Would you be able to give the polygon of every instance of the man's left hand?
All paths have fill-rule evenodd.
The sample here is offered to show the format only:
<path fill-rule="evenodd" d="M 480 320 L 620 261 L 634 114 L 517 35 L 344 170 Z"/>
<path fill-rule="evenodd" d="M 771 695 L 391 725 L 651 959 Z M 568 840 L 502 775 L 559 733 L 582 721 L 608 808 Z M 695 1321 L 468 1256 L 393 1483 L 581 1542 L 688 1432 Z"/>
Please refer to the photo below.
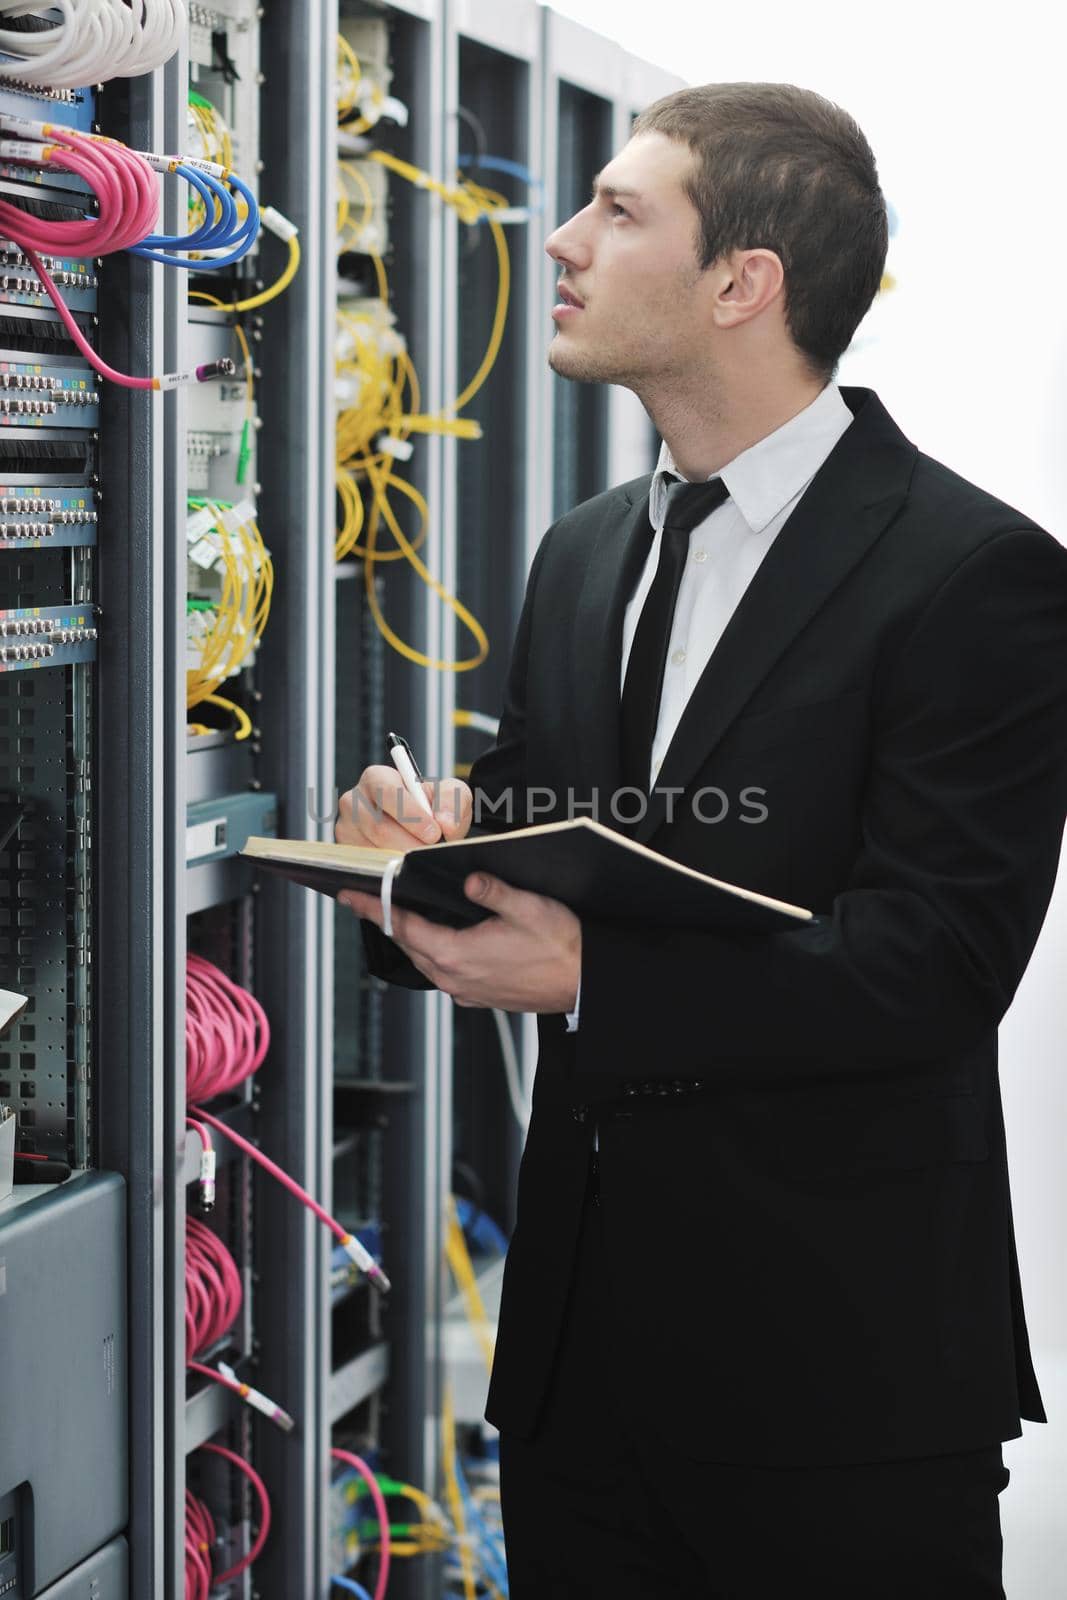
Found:
<path fill-rule="evenodd" d="M 468 878 L 464 886 L 467 897 L 494 914 L 472 928 L 452 929 L 426 919 L 409 910 L 392 908 L 393 938 L 421 973 L 460 1005 L 497 1008 L 509 1012 L 564 1013 L 574 1008 L 581 966 L 581 926 L 576 916 L 558 901 L 514 888 L 481 872 Z M 383 922 L 382 903 L 374 896 L 348 890 L 338 895 L 338 901 L 381 928 Z"/>

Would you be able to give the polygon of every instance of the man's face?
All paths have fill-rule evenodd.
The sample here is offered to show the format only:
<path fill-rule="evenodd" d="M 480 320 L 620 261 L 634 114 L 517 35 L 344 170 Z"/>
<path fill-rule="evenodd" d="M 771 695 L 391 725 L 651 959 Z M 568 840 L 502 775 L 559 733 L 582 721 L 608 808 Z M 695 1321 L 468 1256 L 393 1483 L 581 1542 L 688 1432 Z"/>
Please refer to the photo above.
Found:
<path fill-rule="evenodd" d="M 681 370 L 693 357 L 695 341 L 701 341 L 701 272 L 698 255 L 699 217 L 681 186 L 695 159 L 687 146 L 653 132 L 635 136 L 598 176 L 592 201 L 548 238 L 545 249 L 561 269 L 559 299 L 551 314 L 557 330 L 549 349 L 549 365 L 562 376 L 583 381 L 613 382 L 640 390 Z"/>

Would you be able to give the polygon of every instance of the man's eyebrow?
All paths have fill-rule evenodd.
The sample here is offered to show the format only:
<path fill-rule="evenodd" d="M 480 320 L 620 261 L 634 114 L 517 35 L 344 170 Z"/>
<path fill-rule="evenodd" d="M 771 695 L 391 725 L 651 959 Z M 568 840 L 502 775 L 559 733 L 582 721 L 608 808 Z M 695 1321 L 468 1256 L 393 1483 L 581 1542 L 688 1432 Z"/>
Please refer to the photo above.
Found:
<path fill-rule="evenodd" d="M 623 197 L 641 199 L 640 192 L 630 188 L 622 187 L 611 184 L 606 184 L 601 181 L 601 175 L 599 174 L 593 179 L 592 190 L 593 199 L 601 195 L 611 198 Z"/>

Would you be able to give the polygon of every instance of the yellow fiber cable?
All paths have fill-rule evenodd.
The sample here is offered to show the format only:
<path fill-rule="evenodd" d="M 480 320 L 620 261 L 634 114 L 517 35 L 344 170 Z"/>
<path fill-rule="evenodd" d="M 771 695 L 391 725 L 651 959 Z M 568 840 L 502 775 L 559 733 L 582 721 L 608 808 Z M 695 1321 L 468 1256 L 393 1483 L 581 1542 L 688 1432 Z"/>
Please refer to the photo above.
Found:
<path fill-rule="evenodd" d="M 454 186 L 445 185 L 417 167 L 385 151 L 374 150 L 367 157 L 415 185 L 437 194 L 471 225 L 484 216 L 491 229 L 498 262 L 497 297 L 488 345 L 476 372 L 453 403 L 437 416 L 420 412 L 417 377 L 406 350 L 385 354 L 380 330 L 358 328 L 359 316 L 340 310 L 338 319 L 355 352 L 355 359 L 338 358 L 338 374 L 349 378 L 358 391 L 355 403 L 338 411 L 336 436 L 337 478 L 340 518 L 334 547 L 338 559 L 354 554 L 363 560 L 365 586 L 370 613 L 386 641 L 411 663 L 436 670 L 470 671 L 487 659 L 489 644 L 483 628 L 459 599 L 444 588 L 414 553 L 427 536 L 429 514 L 423 498 L 398 475 L 393 454 L 379 443 L 394 440 L 403 445 L 411 435 L 434 434 L 469 439 L 482 436 L 476 420 L 455 416 L 484 385 L 498 358 L 504 334 L 510 295 L 510 260 L 504 230 L 491 214 L 507 204 L 504 197 L 464 180 Z M 385 620 L 373 574 L 376 563 L 404 559 L 474 637 L 475 652 L 456 662 L 432 658 L 404 642 Z M 363 202 L 360 223 L 352 221 L 348 194 L 337 212 L 340 249 L 370 224 L 374 213 L 373 194 L 364 174 L 352 162 L 338 163 Z M 410 499 L 419 512 L 419 532 L 413 541 L 404 535 L 389 500 L 393 489 Z M 380 302 L 388 307 L 388 282 L 380 256 L 372 254 Z M 359 72 L 359 63 L 347 42 L 339 38 L 340 71 Z M 396 549 L 381 549 L 378 538 L 382 521 L 395 541 Z M 369 505 L 358 488 L 357 474 L 365 479 L 369 493 Z M 410 392 L 406 408 L 402 402 L 405 386 Z"/>
<path fill-rule="evenodd" d="M 488 1370 L 491 1371 L 494 1352 L 494 1342 L 489 1330 L 489 1322 L 453 1199 L 450 1194 L 448 1201 L 446 1239 L 446 1258 L 464 1300 L 468 1318 L 482 1348 Z"/>
<path fill-rule="evenodd" d="M 255 522 L 251 517 L 232 530 L 227 529 L 224 510 L 211 500 L 203 502 L 214 518 L 223 570 L 221 592 L 217 604 L 197 615 L 209 619 L 199 645 L 200 659 L 196 666 L 186 670 L 186 700 L 188 708 L 210 701 L 224 680 L 241 669 L 261 637 L 269 615 L 273 586 L 273 567 Z M 243 731 L 242 715 L 232 702 L 222 701 L 223 707 L 234 712 Z M 247 737 L 251 730 L 251 723 L 238 737 Z"/>
<path fill-rule="evenodd" d="M 456 1449 L 454 1412 L 450 1386 L 446 1383 L 443 1403 L 442 1436 L 443 1467 L 449 1508 L 456 1531 L 456 1538 L 463 1580 L 465 1600 L 477 1600 L 477 1589 L 472 1552 L 466 1528 L 465 1513 L 455 1465 Z"/>
<path fill-rule="evenodd" d="M 363 208 L 362 214 L 357 223 L 349 221 L 350 203 L 344 180 L 338 186 L 337 248 L 339 253 L 348 248 L 355 248 L 360 236 L 371 226 L 375 210 L 373 193 L 365 176 L 353 162 L 342 160 L 337 163 L 342 179 L 349 179 L 358 189 Z M 384 267 L 379 256 L 372 252 L 368 252 L 374 261 L 380 289 L 384 280 Z"/>
<path fill-rule="evenodd" d="M 353 123 L 345 120 L 350 113 L 357 108 L 360 102 L 359 88 L 363 77 L 362 70 L 356 54 L 349 42 L 340 32 L 337 36 L 338 55 L 341 59 L 337 76 L 340 87 L 338 95 L 338 121 L 344 121 L 345 131 L 358 135 L 368 130 L 376 122 L 385 98 L 384 92 L 375 84 L 371 90 L 371 108 L 377 115 L 369 116 L 365 114 Z M 353 73 L 353 80 L 350 86 L 345 83 L 346 71 Z"/>
<path fill-rule="evenodd" d="M 225 309 L 232 312 L 241 313 L 257 309 L 279 297 L 293 280 L 300 265 L 301 251 L 298 237 L 295 233 L 287 240 L 288 258 L 285 268 L 276 280 L 262 291 L 241 301 L 233 302 L 224 302 Z M 198 297 L 195 291 L 190 297 Z"/>
<path fill-rule="evenodd" d="M 482 361 L 474 376 L 446 411 L 461 411 L 485 383 L 499 354 L 505 328 L 510 295 L 510 256 L 503 228 L 493 217 L 492 212 L 508 205 L 504 197 L 465 180 L 457 187 L 449 187 L 422 170 L 382 150 L 373 150 L 368 157 L 420 188 L 425 188 L 436 194 L 457 211 L 461 221 L 472 225 L 484 215 L 492 233 L 498 259 L 498 293 L 489 343 Z"/>
<path fill-rule="evenodd" d="M 490 340 L 481 365 L 464 390 L 448 410 L 461 411 L 485 383 L 499 355 L 506 323 L 510 291 L 510 258 L 503 227 L 494 218 L 491 211 L 486 211 L 486 218 L 495 243 L 498 261 L 498 294 Z"/>
<path fill-rule="evenodd" d="M 358 91 L 362 76 L 362 69 L 357 55 L 349 42 L 342 34 L 338 33 L 336 42 L 338 58 L 336 79 L 338 87 L 337 107 L 339 119 L 356 108 L 358 104 Z"/>
<path fill-rule="evenodd" d="M 233 715 L 237 723 L 235 739 L 241 741 L 248 738 L 253 730 L 252 722 L 245 710 L 233 701 L 217 694 L 207 694 L 202 697 L 201 704 L 209 704 L 228 711 Z"/>
<path fill-rule="evenodd" d="M 430 657 L 406 644 L 387 623 L 378 601 L 374 583 L 375 540 L 376 534 L 373 521 L 368 524 L 366 537 L 368 558 L 364 566 L 365 586 L 369 608 L 382 635 L 405 659 L 424 667 L 455 672 L 471 670 L 486 660 L 489 650 L 488 638 L 482 626 L 465 605 L 439 582 L 421 560 L 401 529 L 384 491 L 391 485 L 416 502 L 422 498 L 411 486 L 390 472 L 371 467 L 369 471 L 376 502 L 391 533 L 415 570 L 423 580 L 474 637 L 478 649 L 474 656 L 454 661 Z"/>

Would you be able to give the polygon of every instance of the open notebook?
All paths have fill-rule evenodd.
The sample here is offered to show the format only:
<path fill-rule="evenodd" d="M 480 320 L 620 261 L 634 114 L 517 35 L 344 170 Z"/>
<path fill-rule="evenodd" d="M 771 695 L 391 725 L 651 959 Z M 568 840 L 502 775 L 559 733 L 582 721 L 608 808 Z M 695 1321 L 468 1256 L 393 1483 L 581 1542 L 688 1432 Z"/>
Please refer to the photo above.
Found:
<path fill-rule="evenodd" d="M 331 896 L 345 889 L 380 893 L 383 878 L 392 871 L 392 902 L 454 927 L 474 924 L 490 914 L 465 897 L 462 884 L 470 873 L 482 870 L 512 885 L 559 900 L 580 916 L 739 932 L 775 932 L 810 921 L 810 911 L 712 878 L 674 861 L 590 819 L 582 818 L 411 849 L 408 853 L 314 841 L 249 838 L 242 853 L 259 867 Z"/>

